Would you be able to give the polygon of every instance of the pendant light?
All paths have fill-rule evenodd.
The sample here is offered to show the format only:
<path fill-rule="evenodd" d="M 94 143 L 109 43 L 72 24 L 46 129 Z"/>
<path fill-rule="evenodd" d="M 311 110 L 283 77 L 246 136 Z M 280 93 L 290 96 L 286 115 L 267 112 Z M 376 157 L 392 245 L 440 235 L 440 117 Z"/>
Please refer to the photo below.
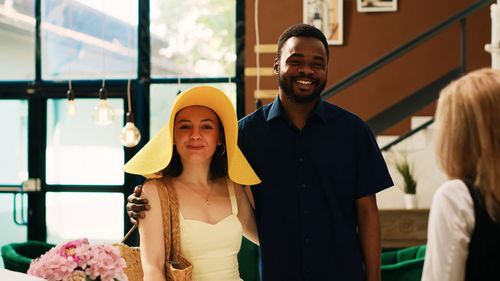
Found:
<path fill-rule="evenodd" d="M 127 85 L 127 105 L 128 110 L 126 114 L 126 124 L 122 129 L 120 135 L 120 140 L 122 145 L 129 148 L 134 147 L 140 142 L 141 136 L 140 132 L 134 123 L 134 116 L 132 112 L 131 105 L 131 79 L 129 79 Z M 129 52 L 132 47 L 132 34 L 128 34 L 128 47 L 127 56 L 132 59 Z M 131 61 L 131 67 L 130 72 L 132 77 L 134 72 L 133 65 L 133 61 Z"/>
<path fill-rule="evenodd" d="M 93 113 L 93 117 L 95 124 L 102 126 L 108 125 L 112 123 L 114 119 L 114 111 L 112 107 L 108 104 L 107 97 L 107 90 L 105 89 L 106 67 L 106 57 L 104 53 L 105 47 L 104 45 L 105 41 L 105 23 L 107 19 L 105 12 L 104 17 L 101 27 L 102 28 L 101 33 L 102 47 L 103 69 L 103 77 L 102 86 L 99 91 L 99 100 L 98 105 L 94 107 Z M 105 8 L 105 1 L 102 2 Z M 103 8 L 103 11 L 107 10 Z"/>
<path fill-rule="evenodd" d="M 69 80 L 68 85 L 69 83 L 69 87 L 67 91 L 67 111 L 68 115 L 73 116 L 76 114 L 77 110 L 77 108 L 75 104 L 75 96 L 72 87 L 71 80 Z"/>
<path fill-rule="evenodd" d="M 98 105 L 94 107 L 93 116 L 94 122 L 98 125 L 104 126 L 112 123 L 114 119 L 114 111 L 112 107 L 108 104 L 107 97 L 107 91 L 105 88 L 105 84 L 104 79 L 102 85 L 102 86 L 99 91 L 99 101 Z"/>
<path fill-rule="evenodd" d="M 178 90 L 176 95 L 177 95 L 181 94 L 182 90 L 181 89 L 181 79 L 179 75 L 177 78 L 177 82 Z"/>
<path fill-rule="evenodd" d="M 134 123 L 134 119 L 133 114 L 131 108 L 130 86 L 131 82 L 129 78 L 127 88 L 128 111 L 126 114 L 126 123 L 121 132 L 120 136 L 120 140 L 123 146 L 130 148 L 136 146 L 140 142 L 141 136 L 140 132 Z"/>
<path fill-rule="evenodd" d="M 68 65 L 69 72 L 68 89 L 66 95 L 67 93 L 67 107 L 66 109 L 69 116 L 73 116 L 76 115 L 77 109 L 75 102 L 75 97 L 74 92 L 72 88 L 72 80 L 71 82 L 72 71 L 71 67 L 72 65 L 72 61 L 70 61 Z M 69 18 L 69 22 L 70 30 L 74 29 L 73 28 L 73 18 L 72 20 L 73 11 L 74 10 L 70 9 Z"/>

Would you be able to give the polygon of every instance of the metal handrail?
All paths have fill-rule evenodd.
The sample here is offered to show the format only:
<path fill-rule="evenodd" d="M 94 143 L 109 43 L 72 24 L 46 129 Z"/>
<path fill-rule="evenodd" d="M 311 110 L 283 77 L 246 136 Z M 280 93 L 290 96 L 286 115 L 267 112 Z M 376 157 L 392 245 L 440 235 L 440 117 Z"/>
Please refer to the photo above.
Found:
<path fill-rule="evenodd" d="M 434 123 L 434 118 L 431 118 L 431 119 L 414 129 L 402 135 L 395 140 L 384 146 L 380 149 L 382 152 L 387 151 L 391 148 L 397 144 L 401 142 L 407 138 L 428 127 L 432 124 Z"/>
<path fill-rule="evenodd" d="M 364 77 L 409 51 L 428 39 L 434 36 L 443 30 L 449 27 L 453 24 L 465 18 L 472 13 L 486 5 L 491 3 L 491 0 L 480 0 L 473 4 L 430 29 L 385 55 L 375 60 L 371 63 L 359 70 L 349 76 L 322 93 L 322 97 L 326 99 L 331 97 L 353 84 Z"/>
<path fill-rule="evenodd" d="M 439 97 L 439 93 L 447 84 L 461 76 L 462 73 L 460 68 L 455 68 L 444 75 L 396 103 L 383 110 L 383 111 L 366 120 L 366 122 L 374 134 L 378 135 L 386 129 L 391 127 L 400 121 L 418 112 L 422 108 L 428 105 L 434 101 Z"/>

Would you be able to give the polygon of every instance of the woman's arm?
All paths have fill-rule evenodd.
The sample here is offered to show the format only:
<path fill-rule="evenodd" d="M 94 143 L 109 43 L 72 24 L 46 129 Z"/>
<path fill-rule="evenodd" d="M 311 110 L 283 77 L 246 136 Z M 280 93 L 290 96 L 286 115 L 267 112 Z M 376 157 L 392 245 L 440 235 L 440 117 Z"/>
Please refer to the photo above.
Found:
<path fill-rule="evenodd" d="M 237 196 L 238 213 L 238 217 L 242 225 L 243 229 L 243 235 L 249 240 L 255 244 L 259 246 L 259 241 L 258 236 L 253 209 L 249 199 L 246 193 L 240 185 L 234 183 L 236 198 Z"/>
<path fill-rule="evenodd" d="M 165 260 L 164 235 L 161 207 L 157 188 L 163 188 L 163 186 L 158 186 L 152 181 L 147 181 L 143 187 L 141 197 L 146 198 L 151 206 L 151 210 L 149 211 L 147 216 L 140 220 L 139 225 L 141 256 L 141 261 L 144 274 L 144 281 L 150 281 L 165 280 L 164 269 Z"/>
<path fill-rule="evenodd" d="M 376 281 L 380 280 L 380 266 L 381 244 L 381 239 L 380 224 L 377 204 L 375 195 L 369 195 L 356 199 L 356 205 L 358 221 L 358 228 L 363 255 L 367 280 L 370 281 Z"/>
<path fill-rule="evenodd" d="M 472 199 L 468 190 L 464 183 L 459 180 L 453 180 L 445 183 L 438 189 L 433 198 L 429 217 L 427 246 L 423 270 L 422 281 L 438 280 L 443 281 L 460 280 L 464 280 L 465 276 L 465 270 L 471 233 L 475 225 L 474 210 Z"/>

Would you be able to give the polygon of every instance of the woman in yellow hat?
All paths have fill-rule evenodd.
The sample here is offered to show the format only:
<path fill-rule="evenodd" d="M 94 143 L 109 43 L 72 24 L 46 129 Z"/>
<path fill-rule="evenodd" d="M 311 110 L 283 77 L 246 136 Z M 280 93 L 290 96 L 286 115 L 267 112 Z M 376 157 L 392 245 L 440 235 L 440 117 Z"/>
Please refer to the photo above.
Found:
<path fill-rule="evenodd" d="M 167 124 L 125 165 L 124 170 L 129 173 L 142 175 L 148 178 L 159 178 L 159 180 L 147 181 L 143 186 L 142 197 L 148 199 L 152 211 L 139 223 L 142 265 L 144 273 L 144 280 L 165 280 L 164 266 L 165 256 L 161 209 L 158 189 L 167 187 L 177 193 L 179 205 L 181 254 L 193 264 L 193 280 L 231 281 L 240 280 L 237 258 L 241 242 L 242 234 L 254 243 L 258 243 L 257 232 L 251 205 L 241 185 L 252 185 L 261 182 L 237 146 L 237 118 L 233 105 L 224 93 L 216 88 L 208 86 L 197 86 L 183 92 L 176 99 Z"/>

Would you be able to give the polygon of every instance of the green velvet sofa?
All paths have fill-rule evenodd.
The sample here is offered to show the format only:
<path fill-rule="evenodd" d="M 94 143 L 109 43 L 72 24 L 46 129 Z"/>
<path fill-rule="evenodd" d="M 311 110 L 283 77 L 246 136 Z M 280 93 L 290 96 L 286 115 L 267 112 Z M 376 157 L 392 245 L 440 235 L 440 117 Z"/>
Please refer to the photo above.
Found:
<path fill-rule="evenodd" d="M 1 255 L 4 263 L 4 267 L 9 270 L 26 273 L 31 263 L 32 259 L 36 258 L 43 254 L 53 247 L 55 245 L 47 243 L 36 241 L 28 241 L 21 243 L 12 243 L 2 246 L 1 251 Z"/>
<path fill-rule="evenodd" d="M 381 281 L 397 281 L 401 280 L 408 281 L 419 281 L 421 280 L 423 265 L 425 257 L 426 245 L 419 246 L 415 246 L 393 251 L 387 251 L 382 253 L 381 258 Z"/>

